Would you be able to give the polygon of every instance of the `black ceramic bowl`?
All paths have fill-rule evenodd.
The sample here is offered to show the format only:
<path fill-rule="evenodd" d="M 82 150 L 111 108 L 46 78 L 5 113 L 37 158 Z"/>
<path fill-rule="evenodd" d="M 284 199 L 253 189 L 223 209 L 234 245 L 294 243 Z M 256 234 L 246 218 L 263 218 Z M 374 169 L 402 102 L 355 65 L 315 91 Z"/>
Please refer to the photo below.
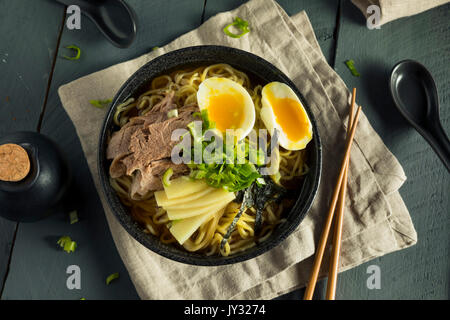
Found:
<path fill-rule="evenodd" d="M 118 92 L 114 98 L 103 125 L 100 138 L 98 158 L 98 164 L 101 183 L 107 198 L 109 205 L 116 217 L 122 225 L 136 240 L 149 249 L 165 257 L 179 262 L 196 265 L 211 266 L 222 265 L 240 262 L 253 258 L 266 252 L 279 244 L 297 228 L 309 210 L 317 191 L 321 173 L 321 145 L 316 123 L 307 102 L 289 78 L 273 65 L 261 58 L 250 53 L 229 47 L 215 46 L 198 46 L 185 48 L 168 53 L 154 59 L 142 67 L 128 79 Z M 107 139 L 113 131 L 118 129 L 113 122 L 113 115 L 118 105 L 131 97 L 135 97 L 144 92 L 152 79 L 159 75 L 166 74 L 176 69 L 214 64 L 226 63 L 246 73 L 263 84 L 276 81 L 288 84 L 298 96 L 307 111 L 313 127 L 313 140 L 309 143 L 307 148 L 309 171 L 305 178 L 303 183 L 298 189 L 298 198 L 290 211 L 285 213 L 286 222 L 278 226 L 267 240 L 256 246 L 240 253 L 226 257 L 218 256 L 207 256 L 197 253 L 188 252 L 173 245 L 163 244 L 157 238 L 143 232 L 143 230 L 131 217 L 127 208 L 122 204 L 109 182 L 109 170 L 110 162 L 106 158 Z"/>

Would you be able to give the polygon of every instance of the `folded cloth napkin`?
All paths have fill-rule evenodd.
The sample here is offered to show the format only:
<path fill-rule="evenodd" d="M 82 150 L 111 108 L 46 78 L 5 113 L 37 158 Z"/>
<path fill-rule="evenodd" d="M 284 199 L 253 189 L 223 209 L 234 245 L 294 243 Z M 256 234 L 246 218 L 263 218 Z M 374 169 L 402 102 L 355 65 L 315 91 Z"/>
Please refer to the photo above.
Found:
<path fill-rule="evenodd" d="M 371 10 L 367 11 L 368 7 L 372 5 L 377 5 L 380 9 L 381 17 L 380 15 L 379 25 L 381 25 L 399 18 L 405 17 L 417 14 L 422 12 L 449 2 L 448 0 L 351 0 L 362 12 L 367 18 L 375 12 Z"/>
<path fill-rule="evenodd" d="M 133 60 L 116 65 L 76 80 L 59 88 L 59 93 L 63 106 L 74 123 L 104 208 L 115 243 L 141 299 L 270 299 L 305 285 L 311 268 L 312 259 L 337 176 L 344 147 L 345 127 L 350 97 L 350 93 L 341 79 L 327 63 L 315 38 L 312 27 L 305 12 L 301 12 L 290 18 L 277 3 L 271 0 L 251 0 L 234 10 L 214 16 L 197 29 L 184 35 L 165 46 Z M 121 226 L 112 214 L 99 183 L 96 161 L 100 128 L 107 110 L 96 109 L 89 104 L 89 100 L 113 97 L 122 83 L 140 67 L 157 56 L 182 47 L 211 44 L 236 47 L 261 56 L 279 68 L 289 76 L 303 94 L 316 118 L 323 145 L 323 176 L 316 199 L 308 215 L 294 233 L 281 244 L 267 253 L 248 261 L 227 266 L 211 267 L 190 266 L 169 260 L 145 248 L 131 237 Z M 400 165 L 372 128 L 365 116 L 361 115 L 352 151 L 343 232 L 340 272 L 377 257 L 413 245 L 417 239 L 409 214 L 397 190 L 402 185 L 406 178 Z M 222 28 L 237 16 L 249 21 L 251 32 L 240 39 L 231 38 L 222 33 Z M 88 109 L 91 117 L 84 117 Z M 321 277 L 327 272 L 324 266 Z"/>

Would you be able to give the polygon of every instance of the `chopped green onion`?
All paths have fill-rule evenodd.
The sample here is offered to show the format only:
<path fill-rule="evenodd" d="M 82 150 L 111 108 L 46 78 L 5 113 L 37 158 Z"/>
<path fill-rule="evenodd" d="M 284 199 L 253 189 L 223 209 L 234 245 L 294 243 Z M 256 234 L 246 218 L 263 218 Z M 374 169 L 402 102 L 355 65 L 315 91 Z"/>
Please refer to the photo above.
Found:
<path fill-rule="evenodd" d="M 108 285 L 114 280 L 119 278 L 119 273 L 114 273 L 110 275 L 109 275 L 106 280 L 106 284 Z"/>
<path fill-rule="evenodd" d="M 65 48 L 70 49 L 76 51 L 76 55 L 72 57 L 71 57 L 64 55 L 63 54 L 63 58 L 67 59 L 68 60 L 78 60 L 80 57 L 81 53 L 81 49 L 78 47 L 74 45 L 70 45 L 65 47 Z"/>
<path fill-rule="evenodd" d="M 76 242 L 71 240 L 72 239 L 68 236 L 62 236 L 57 242 L 58 246 L 59 244 L 61 248 L 68 253 L 73 252 L 74 252 L 77 246 Z"/>
<path fill-rule="evenodd" d="M 112 102 L 112 100 L 110 99 L 106 99 L 104 100 L 91 100 L 89 101 L 92 106 L 99 108 L 103 108 L 107 106 L 108 104 Z"/>
<path fill-rule="evenodd" d="M 72 239 L 68 236 L 63 236 L 57 241 L 57 245 L 58 244 L 63 247 L 66 242 L 70 242 L 71 240 Z"/>
<path fill-rule="evenodd" d="M 347 60 L 345 63 L 351 72 L 353 76 L 357 77 L 361 76 L 360 75 L 356 69 L 354 65 L 354 61 L 352 60 Z"/>
<path fill-rule="evenodd" d="M 280 184 L 281 174 L 278 172 L 275 173 L 275 174 L 271 176 L 272 179 L 275 183 Z"/>
<path fill-rule="evenodd" d="M 250 145 L 246 144 L 245 147 L 248 148 L 249 157 L 252 157 L 249 159 L 255 160 L 257 166 L 261 166 L 265 164 L 265 157 L 264 153 L 262 149 L 256 149 L 252 146 L 248 146 Z"/>
<path fill-rule="evenodd" d="M 214 153 L 207 156 L 203 153 L 203 163 L 188 163 L 190 170 L 189 178 L 194 179 L 204 179 L 207 184 L 216 188 L 222 188 L 231 192 L 236 192 L 248 188 L 256 179 L 262 177 L 255 165 L 248 163 L 242 163 L 235 164 L 236 157 L 239 155 L 244 157 L 246 161 L 254 160 L 258 167 L 265 163 L 265 155 L 262 150 L 258 150 L 254 147 L 250 147 L 248 142 L 245 141 L 240 143 L 235 143 L 230 146 L 222 144 L 222 152 Z M 187 125 L 194 142 L 194 146 L 191 155 L 196 153 L 196 147 L 200 147 L 202 152 L 211 145 L 205 139 L 205 134 L 207 130 L 215 127 L 215 123 L 209 120 L 208 113 L 206 109 L 198 113 L 193 113 L 196 117 L 200 116 L 203 124 L 201 129 L 197 122 L 193 121 Z M 213 143 L 217 143 L 215 135 Z"/>
<path fill-rule="evenodd" d="M 195 125 L 195 121 L 191 121 L 187 126 L 194 140 L 194 142 L 201 142 L 202 140 L 203 135 L 201 131 L 202 130 L 197 130 L 198 128 L 199 127 Z"/>
<path fill-rule="evenodd" d="M 256 181 L 259 185 L 265 185 L 266 184 L 265 180 L 261 177 L 259 178 L 257 178 Z"/>
<path fill-rule="evenodd" d="M 223 30 L 224 33 L 228 36 L 234 38 L 239 38 L 241 37 L 250 31 L 248 21 L 246 21 L 238 17 L 236 17 L 233 22 L 227 25 Z M 227 29 L 231 27 L 234 26 L 242 31 L 240 32 L 242 33 L 238 34 L 233 33 Z"/>
<path fill-rule="evenodd" d="M 64 250 L 69 253 L 72 252 L 74 252 L 77 246 L 76 242 L 72 241 L 70 243 L 66 243 L 64 246 Z"/>
<path fill-rule="evenodd" d="M 174 169 L 170 168 L 168 169 L 167 169 L 163 175 L 162 181 L 164 186 L 168 187 L 170 184 L 170 179 L 173 174 L 173 170 Z"/>
<path fill-rule="evenodd" d="M 174 109 L 167 112 L 167 117 L 170 118 L 178 117 L 178 110 L 176 109 Z"/>
<path fill-rule="evenodd" d="M 159 49 L 159 48 L 160 47 L 156 46 L 152 48 L 152 51 L 155 51 Z"/>
<path fill-rule="evenodd" d="M 200 112 L 195 112 L 191 115 L 195 118 L 196 117 L 201 118 L 202 116 Z"/>
<path fill-rule="evenodd" d="M 205 131 L 211 129 L 215 128 L 215 122 L 210 120 L 208 115 L 208 111 L 207 109 L 203 109 L 201 112 L 201 117 L 203 122 L 205 126 Z"/>
<path fill-rule="evenodd" d="M 69 213 L 70 220 L 70 224 L 73 224 L 78 222 L 79 221 L 78 217 L 77 212 L 76 210 L 73 211 Z"/>

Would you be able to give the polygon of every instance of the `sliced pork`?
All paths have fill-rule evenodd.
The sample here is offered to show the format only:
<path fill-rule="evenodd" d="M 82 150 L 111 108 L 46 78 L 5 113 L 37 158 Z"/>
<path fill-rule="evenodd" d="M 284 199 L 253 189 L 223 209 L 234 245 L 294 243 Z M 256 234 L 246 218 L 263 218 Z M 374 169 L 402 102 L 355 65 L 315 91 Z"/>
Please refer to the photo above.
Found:
<path fill-rule="evenodd" d="M 188 124 L 194 120 L 193 113 L 198 111 L 198 106 L 192 105 L 183 107 L 178 110 L 178 117 L 167 118 L 167 112 L 176 108 L 173 92 L 165 97 L 161 102 L 156 105 L 145 115 L 131 118 L 128 123 L 112 135 L 106 153 L 108 159 L 112 159 L 110 170 L 110 174 L 112 178 L 116 178 L 126 175 L 132 176 L 131 197 L 134 199 L 139 199 L 150 191 L 160 190 L 163 189 L 161 180 L 162 176 L 167 169 L 172 168 L 174 172 L 174 177 L 188 173 L 189 169 L 185 164 L 175 165 L 170 158 L 173 147 L 179 142 L 171 140 L 172 132 L 177 129 L 186 128 Z"/>
<path fill-rule="evenodd" d="M 154 161 L 152 163 L 141 170 L 137 170 L 134 177 L 132 181 L 130 191 L 132 199 L 138 200 L 144 196 L 150 191 L 155 190 L 163 190 L 162 177 L 166 169 L 173 168 L 173 173 L 172 177 L 177 177 L 189 173 L 189 168 L 184 164 L 175 165 L 170 159 L 163 159 Z"/>

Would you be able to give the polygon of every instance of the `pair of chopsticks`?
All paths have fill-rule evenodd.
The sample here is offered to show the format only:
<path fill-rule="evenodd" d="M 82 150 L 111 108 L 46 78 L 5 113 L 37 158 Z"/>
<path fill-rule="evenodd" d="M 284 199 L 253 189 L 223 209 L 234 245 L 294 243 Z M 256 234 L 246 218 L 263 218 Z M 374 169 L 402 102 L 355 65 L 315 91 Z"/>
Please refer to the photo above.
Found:
<path fill-rule="evenodd" d="M 327 285 L 326 300 L 334 300 L 335 296 L 339 259 L 342 231 L 344 207 L 345 199 L 350 152 L 359 118 L 361 108 L 359 106 L 353 119 L 356 93 L 356 88 L 353 88 L 352 97 L 350 108 L 347 130 L 347 134 L 346 147 L 339 174 L 333 194 L 332 199 L 325 223 L 318 246 L 313 266 L 308 285 L 305 292 L 304 299 L 308 301 L 312 299 L 326 246 L 334 215 L 337 203 L 338 204 L 337 215 L 335 223 L 332 252 L 331 256 L 329 273 Z"/>

